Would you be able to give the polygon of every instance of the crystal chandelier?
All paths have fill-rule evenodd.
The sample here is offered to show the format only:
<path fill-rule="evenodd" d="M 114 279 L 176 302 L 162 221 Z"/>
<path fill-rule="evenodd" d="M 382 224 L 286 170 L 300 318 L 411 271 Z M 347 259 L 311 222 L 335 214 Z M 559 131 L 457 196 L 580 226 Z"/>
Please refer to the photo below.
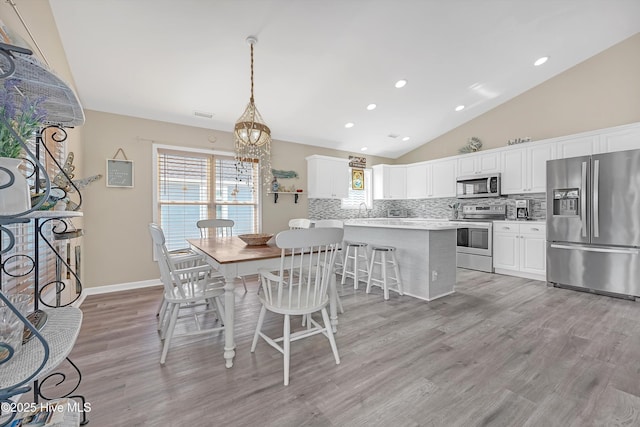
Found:
<path fill-rule="evenodd" d="M 272 178 L 270 157 L 271 149 L 271 131 L 262 118 L 254 102 L 253 61 L 253 47 L 257 42 L 257 38 L 253 36 L 249 36 L 246 40 L 250 46 L 251 52 L 251 93 L 250 100 L 244 112 L 236 122 L 234 128 L 235 150 L 235 157 L 241 168 L 245 168 L 245 163 L 253 163 L 258 162 L 262 173 L 263 182 L 266 184 L 270 183 Z"/>

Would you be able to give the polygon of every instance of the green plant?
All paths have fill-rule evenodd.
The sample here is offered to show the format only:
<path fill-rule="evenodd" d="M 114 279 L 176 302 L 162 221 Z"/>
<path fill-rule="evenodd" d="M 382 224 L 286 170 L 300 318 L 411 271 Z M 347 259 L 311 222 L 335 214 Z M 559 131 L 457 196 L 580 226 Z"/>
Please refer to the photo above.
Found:
<path fill-rule="evenodd" d="M 0 157 L 6 157 L 17 158 L 21 156 L 23 148 L 7 126 L 7 124 L 12 127 L 16 134 L 23 140 L 27 140 L 31 138 L 36 130 L 42 126 L 46 117 L 46 113 L 41 105 L 44 101 L 45 97 L 40 97 L 33 99 L 23 95 L 18 86 L 18 81 L 14 79 L 6 79 L 0 92 L 0 114 L 4 120 L 0 125 Z"/>

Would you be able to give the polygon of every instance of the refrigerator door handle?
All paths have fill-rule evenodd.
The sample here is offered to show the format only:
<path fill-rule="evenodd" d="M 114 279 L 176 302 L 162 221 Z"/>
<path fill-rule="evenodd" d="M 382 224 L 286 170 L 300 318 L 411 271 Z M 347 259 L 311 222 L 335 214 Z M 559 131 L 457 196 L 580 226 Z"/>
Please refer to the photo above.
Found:
<path fill-rule="evenodd" d="M 594 237 L 599 237 L 599 160 L 594 160 L 594 165 L 593 186 L 594 188 L 593 193 L 593 227 Z"/>
<path fill-rule="evenodd" d="M 581 181 L 582 189 L 582 193 L 580 196 L 581 201 L 580 212 L 581 225 L 582 233 L 582 237 L 587 237 L 586 220 L 586 209 L 587 205 L 586 200 L 587 188 L 586 190 L 587 180 L 587 162 L 582 162 Z"/>
<path fill-rule="evenodd" d="M 625 254 L 636 255 L 640 254 L 640 249 L 628 248 L 603 248 L 595 247 L 579 246 L 569 245 L 555 244 L 551 244 L 550 247 L 553 248 L 560 249 L 579 250 L 589 252 L 612 253 L 621 254 Z"/>

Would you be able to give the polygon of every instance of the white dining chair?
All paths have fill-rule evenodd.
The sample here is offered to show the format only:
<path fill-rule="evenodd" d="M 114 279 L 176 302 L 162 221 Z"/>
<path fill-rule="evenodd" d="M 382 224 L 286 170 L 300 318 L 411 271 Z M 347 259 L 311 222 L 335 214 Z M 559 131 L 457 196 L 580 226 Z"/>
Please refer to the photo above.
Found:
<path fill-rule="evenodd" d="M 329 303 L 328 289 L 335 277 L 333 269 L 337 248 L 343 237 L 343 228 L 313 228 L 288 230 L 278 233 L 276 237 L 276 244 L 281 250 L 281 259 L 279 272 L 275 274 L 265 269 L 259 270 L 262 291 L 259 297 L 262 305 L 250 352 L 254 352 L 260 337 L 283 354 L 284 364 L 284 385 L 289 385 L 290 346 L 293 341 L 322 333 L 328 339 L 337 365 L 340 360 L 328 313 L 326 308 Z M 262 327 L 267 311 L 284 316 L 283 337 L 273 339 L 262 332 Z M 291 333 L 291 325 L 290 318 L 293 314 L 307 317 L 307 325 L 302 330 Z M 310 316 L 318 311 L 322 317 L 321 324 Z"/>
<path fill-rule="evenodd" d="M 311 222 L 309 219 L 303 218 L 295 218 L 297 219 L 293 219 L 289 220 L 288 225 L 290 229 L 307 229 L 311 227 Z"/>
<path fill-rule="evenodd" d="M 196 224 L 200 231 L 201 237 L 204 238 L 211 236 L 219 236 L 224 237 L 233 235 L 232 231 L 235 224 L 234 220 L 226 219 L 204 219 L 196 222 Z"/>
<path fill-rule="evenodd" d="M 229 219 L 219 219 L 205 219 L 197 221 L 196 224 L 200 231 L 201 238 L 205 238 L 211 236 L 216 236 L 225 237 L 233 235 L 233 229 L 235 222 Z M 240 276 L 245 293 L 247 292 L 246 280 L 244 276 Z"/>
<path fill-rule="evenodd" d="M 195 328 L 180 335 L 183 336 L 204 334 L 223 330 L 224 309 L 222 304 L 221 297 L 224 293 L 224 280 L 215 274 L 215 270 L 208 263 L 179 269 L 176 268 L 166 247 L 164 232 L 157 224 L 150 223 L 149 229 L 157 255 L 161 278 L 164 288 L 164 298 L 166 302 L 166 314 L 161 327 L 161 337 L 164 341 L 160 361 L 161 365 L 165 363 L 168 351 L 174 336 L 175 328 L 179 319 L 189 318 L 195 322 Z M 218 316 L 218 322 L 211 322 L 212 319 L 206 319 L 212 326 L 205 327 L 198 317 L 215 312 Z M 181 308 L 190 308 L 189 313 L 184 316 L 179 316 Z M 190 310 L 200 304 L 204 306 L 205 310 Z"/>

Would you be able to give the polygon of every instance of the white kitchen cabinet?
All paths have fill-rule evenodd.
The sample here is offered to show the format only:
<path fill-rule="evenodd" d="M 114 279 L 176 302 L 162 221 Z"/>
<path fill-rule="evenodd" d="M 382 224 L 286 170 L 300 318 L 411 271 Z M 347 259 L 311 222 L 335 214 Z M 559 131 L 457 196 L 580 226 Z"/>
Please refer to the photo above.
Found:
<path fill-rule="evenodd" d="M 406 165 L 375 165 L 372 167 L 373 171 L 373 182 L 374 180 L 373 195 L 373 199 L 403 199 L 407 198 L 407 184 Z"/>
<path fill-rule="evenodd" d="M 501 181 L 501 189 L 503 194 L 512 194 L 541 193 L 546 191 L 546 161 L 555 159 L 555 145 L 551 143 L 529 143 L 522 147 L 508 149 L 501 152 L 501 162 L 503 166 Z"/>
<path fill-rule="evenodd" d="M 510 275 L 546 281 L 546 225 L 542 222 L 495 221 L 493 231 L 493 262 L 495 273 Z"/>
<path fill-rule="evenodd" d="M 457 161 L 454 159 L 446 159 L 444 160 L 438 160 L 430 162 L 431 170 L 431 174 L 427 177 L 431 182 L 431 193 L 430 198 L 456 197 L 456 191 Z"/>
<path fill-rule="evenodd" d="M 459 177 L 460 176 L 467 176 L 476 174 L 497 173 L 501 171 L 500 164 L 500 155 L 497 151 L 492 153 L 470 153 L 458 158 L 457 167 Z"/>
<path fill-rule="evenodd" d="M 340 199 L 348 197 L 349 181 L 349 172 L 348 159 L 343 159 L 317 155 L 313 155 L 306 158 L 307 162 L 307 170 L 308 174 L 307 179 L 308 198 Z"/>
<path fill-rule="evenodd" d="M 406 195 L 408 199 L 421 199 L 430 197 L 432 194 L 432 167 L 430 163 L 422 162 L 424 163 L 409 164 L 406 168 L 406 183 L 407 181 Z"/>
<path fill-rule="evenodd" d="M 640 149 L 640 125 L 632 125 L 613 131 L 605 132 L 600 135 L 600 148 L 599 152 L 604 153 L 628 150 L 636 149 Z"/>
<path fill-rule="evenodd" d="M 557 152 L 557 158 L 559 159 L 590 155 L 599 152 L 599 135 L 595 134 L 586 135 L 560 140 L 556 142 Z"/>

